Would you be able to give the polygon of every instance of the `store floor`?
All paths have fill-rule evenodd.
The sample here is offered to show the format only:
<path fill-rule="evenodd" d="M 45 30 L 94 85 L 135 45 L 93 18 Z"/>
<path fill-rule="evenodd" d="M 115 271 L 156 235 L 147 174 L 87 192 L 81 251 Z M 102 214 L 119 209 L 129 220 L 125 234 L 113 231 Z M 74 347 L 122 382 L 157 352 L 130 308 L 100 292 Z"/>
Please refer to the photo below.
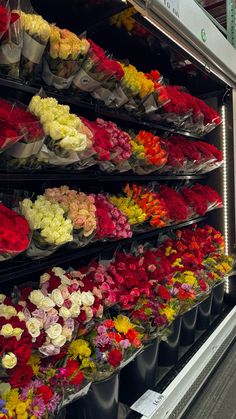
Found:
<path fill-rule="evenodd" d="M 194 401 L 187 412 L 181 419 L 236 419 L 236 342 L 235 342 L 225 357 L 221 362 L 216 370 L 205 385 L 199 395 Z"/>

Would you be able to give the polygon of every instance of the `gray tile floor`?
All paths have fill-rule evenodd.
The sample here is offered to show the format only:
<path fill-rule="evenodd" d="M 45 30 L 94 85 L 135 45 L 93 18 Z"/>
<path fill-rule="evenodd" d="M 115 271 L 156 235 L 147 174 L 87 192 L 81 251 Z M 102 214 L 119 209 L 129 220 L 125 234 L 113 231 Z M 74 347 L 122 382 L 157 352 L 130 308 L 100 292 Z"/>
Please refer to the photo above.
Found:
<path fill-rule="evenodd" d="M 222 361 L 207 383 L 206 383 L 201 392 L 188 411 L 181 419 L 236 419 L 236 343 L 234 343 L 226 356 Z"/>

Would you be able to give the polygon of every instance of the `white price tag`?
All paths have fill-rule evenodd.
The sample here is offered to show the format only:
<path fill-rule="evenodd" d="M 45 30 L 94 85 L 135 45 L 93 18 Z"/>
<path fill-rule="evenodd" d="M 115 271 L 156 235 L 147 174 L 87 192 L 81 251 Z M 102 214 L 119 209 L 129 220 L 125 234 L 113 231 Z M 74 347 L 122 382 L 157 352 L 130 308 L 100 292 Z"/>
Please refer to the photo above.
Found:
<path fill-rule="evenodd" d="M 166 6 L 176 17 L 180 17 L 180 0 L 163 0 L 164 2 L 164 6 Z"/>
<path fill-rule="evenodd" d="M 147 418 L 151 417 L 158 409 L 160 404 L 165 398 L 165 396 L 161 394 L 151 390 L 147 390 L 131 407 L 131 409 L 143 415 Z"/>

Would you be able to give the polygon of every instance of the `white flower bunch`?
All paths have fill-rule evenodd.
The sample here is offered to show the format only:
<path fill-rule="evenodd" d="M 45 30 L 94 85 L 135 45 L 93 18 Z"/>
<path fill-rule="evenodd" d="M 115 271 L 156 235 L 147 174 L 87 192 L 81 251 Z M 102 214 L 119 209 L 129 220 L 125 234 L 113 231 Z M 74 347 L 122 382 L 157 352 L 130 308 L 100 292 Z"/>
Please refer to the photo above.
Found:
<path fill-rule="evenodd" d="M 44 239 L 46 243 L 53 245 L 60 245 L 64 244 L 73 240 L 73 234 L 72 236 L 73 226 L 71 220 L 65 218 L 65 213 L 62 207 L 57 203 L 52 203 L 43 196 L 38 196 L 35 202 L 33 202 L 29 199 L 24 199 L 20 205 L 22 214 L 26 218 L 29 223 L 32 230 L 40 230 L 40 236 Z"/>
<path fill-rule="evenodd" d="M 29 111 L 40 119 L 40 121 L 44 129 L 46 135 L 50 136 L 56 145 L 66 150 L 70 150 L 78 152 L 84 151 L 91 144 L 84 130 L 84 125 L 78 116 L 71 114 L 69 106 L 58 104 L 57 100 L 53 98 L 42 98 L 36 94 L 32 99 L 29 105 Z"/>

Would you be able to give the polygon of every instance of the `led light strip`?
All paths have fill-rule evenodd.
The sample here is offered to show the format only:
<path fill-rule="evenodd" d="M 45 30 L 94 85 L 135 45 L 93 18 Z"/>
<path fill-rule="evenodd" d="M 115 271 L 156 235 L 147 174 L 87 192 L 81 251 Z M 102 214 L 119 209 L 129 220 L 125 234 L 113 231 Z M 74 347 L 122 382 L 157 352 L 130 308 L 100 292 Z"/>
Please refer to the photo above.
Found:
<path fill-rule="evenodd" d="M 228 207 L 228 185 L 227 168 L 228 158 L 227 141 L 226 118 L 226 107 L 224 104 L 221 108 L 221 116 L 222 122 L 221 126 L 222 134 L 222 149 L 224 162 L 223 165 L 223 177 L 222 181 L 223 191 L 223 232 L 225 239 L 225 252 L 228 256 L 229 252 L 229 230 Z M 225 277 L 225 289 L 226 293 L 229 293 L 229 277 Z"/>

